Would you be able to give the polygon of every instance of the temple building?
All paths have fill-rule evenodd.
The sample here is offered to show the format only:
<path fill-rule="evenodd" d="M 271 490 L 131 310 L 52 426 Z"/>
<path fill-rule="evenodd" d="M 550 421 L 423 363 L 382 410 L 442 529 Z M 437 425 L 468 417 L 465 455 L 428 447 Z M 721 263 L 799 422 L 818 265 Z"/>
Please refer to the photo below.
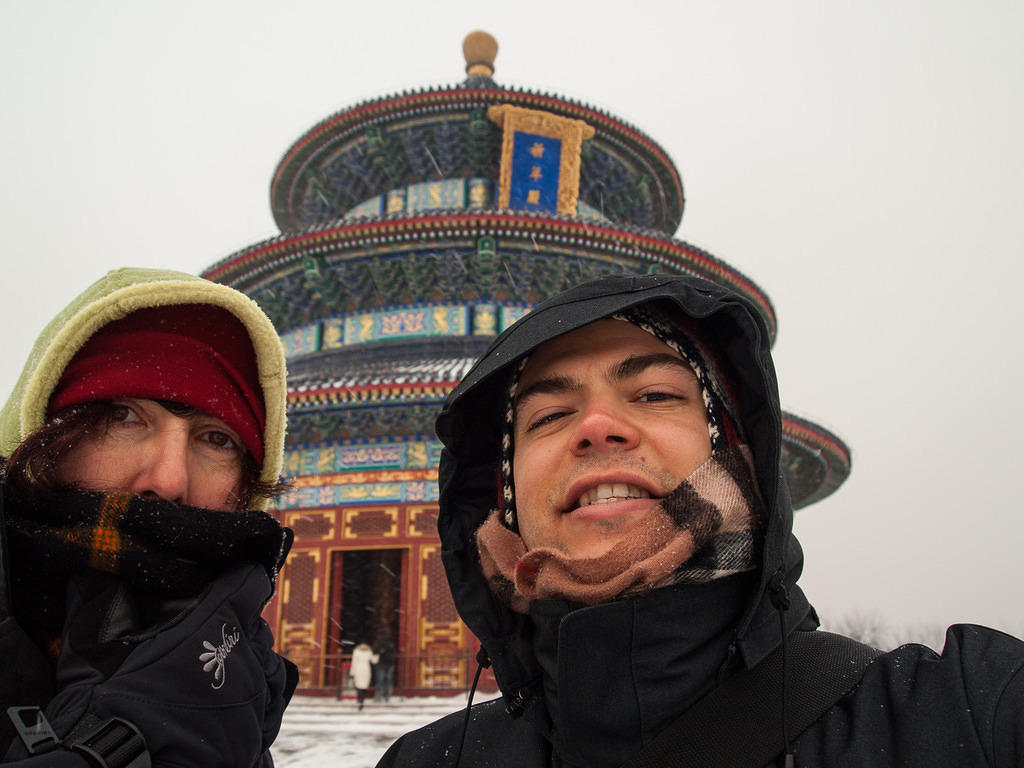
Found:
<path fill-rule="evenodd" d="M 726 285 L 754 302 L 775 337 L 776 315 L 767 295 L 743 274 L 710 254 L 673 237 L 683 216 L 684 198 L 680 173 L 656 142 L 618 117 L 560 96 L 499 85 L 493 78 L 497 43 L 486 33 L 474 32 L 464 42 L 467 78 L 459 84 L 386 96 L 342 110 L 312 127 L 286 151 L 271 181 L 271 207 L 281 235 L 237 252 L 206 270 L 204 276 L 241 290 L 261 304 L 280 331 L 289 365 L 288 396 L 289 421 L 285 471 L 294 488 L 276 502 L 276 515 L 296 532 L 296 541 L 266 615 L 282 652 L 300 666 L 302 691 L 339 694 L 345 684 L 345 665 L 354 645 L 385 631 L 398 645 L 397 694 L 431 694 L 467 687 L 478 643 L 456 615 L 442 567 L 437 532 L 437 469 L 441 448 L 432 427 L 441 403 L 493 338 L 541 300 L 587 279 L 611 273 L 690 273 Z M 850 452 L 841 440 L 818 425 L 787 413 L 784 417 L 784 468 L 796 507 L 804 507 L 832 493 L 850 473 Z"/>

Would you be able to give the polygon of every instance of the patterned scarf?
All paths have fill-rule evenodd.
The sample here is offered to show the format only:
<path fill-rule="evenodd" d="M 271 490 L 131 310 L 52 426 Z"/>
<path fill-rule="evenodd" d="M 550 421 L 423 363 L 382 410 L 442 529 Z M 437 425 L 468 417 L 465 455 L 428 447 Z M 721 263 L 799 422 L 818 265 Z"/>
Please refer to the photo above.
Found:
<path fill-rule="evenodd" d="M 597 558 L 572 558 L 553 548 L 539 548 L 528 551 L 519 535 L 508 528 L 500 511 L 493 511 L 475 535 L 484 573 L 494 594 L 518 613 L 527 613 L 532 600 L 560 597 L 588 606 L 633 596 L 674 583 L 699 583 L 755 568 L 764 508 L 757 488 L 751 454 L 747 445 L 722 447 L 658 504 L 654 511 L 637 521 L 621 542 Z"/>
<path fill-rule="evenodd" d="M 197 508 L 120 493 L 64 491 L 28 500 L 5 495 L 4 510 L 15 615 L 26 629 L 40 638 L 60 632 L 64 622 L 64 597 L 69 577 L 86 570 L 116 575 L 130 585 L 143 605 L 196 597 L 226 566 L 245 560 L 262 564 L 273 582 L 291 544 L 292 533 L 265 512 L 255 511 L 236 513 Z"/>

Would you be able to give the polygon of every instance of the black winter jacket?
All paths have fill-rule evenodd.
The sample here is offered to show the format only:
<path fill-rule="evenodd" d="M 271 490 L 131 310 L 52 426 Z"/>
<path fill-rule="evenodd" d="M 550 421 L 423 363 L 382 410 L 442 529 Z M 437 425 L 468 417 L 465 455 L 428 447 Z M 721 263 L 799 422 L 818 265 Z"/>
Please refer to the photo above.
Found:
<path fill-rule="evenodd" d="M 472 707 L 461 766 L 619 766 L 722 680 L 744 668 L 753 668 L 783 642 L 779 616 L 769 597 L 773 575 L 789 594 L 784 633 L 815 630 L 818 618 L 796 583 L 802 568 L 802 551 L 792 532 L 792 507 L 780 468 L 781 414 L 767 330 L 758 312 L 744 300 L 714 284 L 688 277 L 602 277 L 542 304 L 497 339 L 446 402 L 436 429 L 445 446 L 440 466 L 440 531 L 443 558 L 456 607 L 489 654 L 503 698 Z M 759 570 L 700 585 L 675 585 L 631 599 L 586 608 L 558 600 L 534 601 L 529 617 L 512 612 L 493 597 L 481 572 L 472 534 L 497 503 L 503 394 L 513 364 L 544 342 L 627 307 L 664 299 L 699 321 L 734 379 L 740 418 L 755 459 L 757 479 L 769 513 Z M 801 734 L 791 736 L 797 766 L 1024 766 L 1024 643 L 989 629 L 961 625 L 950 629 L 942 656 L 915 644 L 882 655 L 869 665 L 859 685 Z M 462 733 L 463 713 L 455 713 L 396 741 L 379 766 L 451 766 Z M 753 726 L 782 729 L 781 720 Z"/>
<path fill-rule="evenodd" d="M 140 627 L 132 593 L 121 580 L 106 574 L 84 583 L 73 579 L 68 585 L 67 619 L 55 668 L 19 624 L 9 605 L 6 567 L 0 568 L 0 653 L 6 664 L 0 676 L 0 764 L 25 768 L 86 768 L 100 764 L 86 758 L 80 748 L 91 744 L 90 736 L 107 724 L 129 744 L 131 728 L 142 735 L 153 768 L 217 767 L 224 768 L 273 768 L 269 747 L 278 734 L 284 710 L 299 679 L 295 666 L 274 652 L 272 633 L 260 614 L 274 588 L 266 568 L 252 561 L 227 565 L 196 599 L 178 603 L 158 627 Z M 39 706 L 57 741 L 41 739 L 33 754 L 17 734 L 7 707 Z M 3 528 L 3 496 L 0 492 L 0 557 L 6 562 Z M 281 561 L 291 540 L 282 532 Z M 112 759 L 111 765 L 126 764 Z"/>

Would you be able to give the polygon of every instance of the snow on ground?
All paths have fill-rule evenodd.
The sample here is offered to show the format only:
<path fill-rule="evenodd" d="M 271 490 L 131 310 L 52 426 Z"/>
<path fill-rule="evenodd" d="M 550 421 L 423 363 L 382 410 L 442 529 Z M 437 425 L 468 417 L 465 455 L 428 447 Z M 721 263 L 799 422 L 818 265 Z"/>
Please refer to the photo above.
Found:
<path fill-rule="evenodd" d="M 277 768 L 320 768 L 336 766 L 340 768 L 373 768 L 387 749 L 399 736 L 451 712 L 465 708 L 466 694 L 444 697 L 393 697 L 389 703 L 368 701 L 360 712 L 355 701 L 303 696 L 295 696 L 286 711 L 280 734 L 271 749 Z M 497 694 L 476 694 L 474 703 L 486 700 Z"/>

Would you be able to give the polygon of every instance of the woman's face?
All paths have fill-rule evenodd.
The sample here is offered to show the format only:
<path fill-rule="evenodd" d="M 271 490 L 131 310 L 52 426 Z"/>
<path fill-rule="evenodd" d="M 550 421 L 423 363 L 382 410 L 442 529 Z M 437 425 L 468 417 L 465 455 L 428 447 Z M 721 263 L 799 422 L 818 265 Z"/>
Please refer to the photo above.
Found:
<path fill-rule="evenodd" d="M 57 478 L 61 483 L 88 490 L 121 491 L 197 507 L 227 511 L 239 508 L 239 493 L 245 449 L 239 436 L 220 419 L 199 411 L 189 411 L 178 416 L 154 400 L 126 398 L 114 400 L 107 431 L 85 436 L 57 461 Z"/>

